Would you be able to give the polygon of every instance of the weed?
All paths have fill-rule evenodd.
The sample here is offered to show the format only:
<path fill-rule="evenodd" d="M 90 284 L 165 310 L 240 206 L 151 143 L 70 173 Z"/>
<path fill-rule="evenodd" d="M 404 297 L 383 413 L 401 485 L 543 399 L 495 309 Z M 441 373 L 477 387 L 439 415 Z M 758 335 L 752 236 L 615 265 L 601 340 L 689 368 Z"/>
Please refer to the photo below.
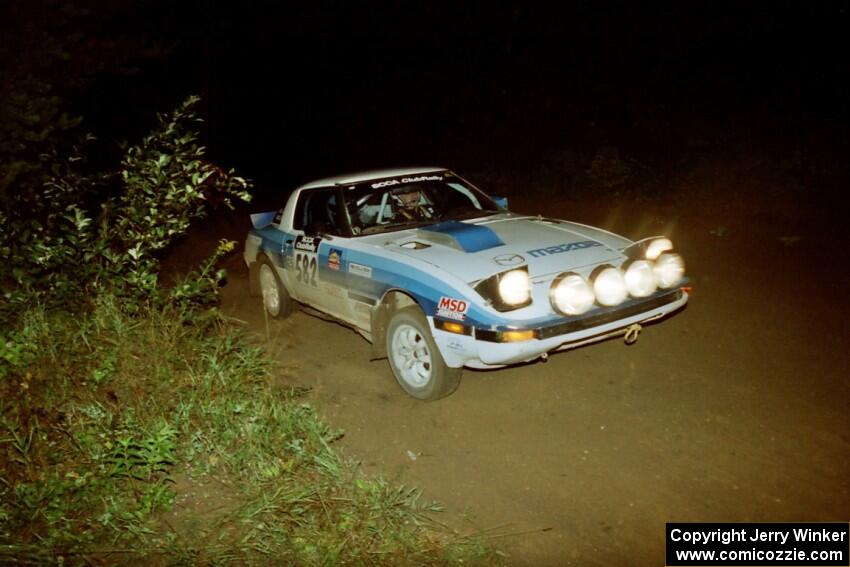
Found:
<path fill-rule="evenodd" d="M 15 423 L 11 423 L 3 416 L 2 423 L 10 438 L 0 439 L 0 443 L 9 443 L 15 451 L 14 461 L 24 466 L 31 473 L 32 463 L 30 456 L 33 443 L 33 437 L 37 428 L 37 421 L 34 427 L 28 428 L 24 432 L 19 424 Z"/>
<path fill-rule="evenodd" d="M 175 437 L 176 433 L 167 422 L 162 421 L 155 430 L 141 438 L 130 435 L 124 435 L 106 445 L 112 450 L 105 460 L 108 467 L 108 476 L 122 478 L 134 478 L 138 480 L 148 481 L 153 480 L 157 474 L 166 472 L 174 463 Z"/>
<path fill-rule="evenodd" d="M 159 558 L 174 564 L 263 564 L 269 561 L 304 565 L 489 563 L 496 556 L 475 539 L 460 537 L 431 519 L 440 506 L 422 502 L 420 491 L 362 475 L 355 464 L 341 457 L 332 446 L 342 433 L 322 422 L 296 391 L 270 386 L 272 369 L 263 351 L 222 320 L 208 316 L 187 320 L 183 308 L 154 308 L 129 316 L 114 299 L 102 295 L 76 319 L 35 306 L 14 334 L 29 344 L 30 363 L 8 365 L 9 379 L 0 381 L 0 395 L 15 401 L 3 408 L 1 449 L 8 458 L 0 459 L 0 563 L 11 557 L 20 561 L 51 562 L 61 555 L 69 563 L 108 561 L 112 553 L 137 560 Z M 13 397 L 27 373 L 32 384 L 26 397 Z"/>
<path fill-rule="evenodd" d="M 169 289 L 159 286 L 159 261 L 167 247 L 204 213 L 206 203 L 249 199 L 249 182 L 206 161 L 198 134 L 195 96 L 170 113 L 159 117 L 158 126 L 137 145 L 124 149 L 120 163 L 97 173 L 85 164 L 85 145 L 33 144 L 27 128 L 10 130 L 22 144 L 0 145 L 0 171 L 0 224 L 9 229 L 0 231 L 0 399 L 4 400 L 0 420 L 0 563 L 80 564 L 151 561 L 180 564 L 441 564 L 489 558 L 487 551 L 427 520 L 436 507 L 420 504 L 418 492 L 366 478 L 331 447 L 341 434 L 320 421 L 311 407 L 300 402 L 297 391 L 272 386 L 268 355 L 220 317 L 216 309 L 217 289 L 225 273 L 217 268 L 217 260 L 234 249 L 234 242 L 222 241 L 213 256 Z M 24 151 L 40 156 L 23 170 L 5 171 Z"/>

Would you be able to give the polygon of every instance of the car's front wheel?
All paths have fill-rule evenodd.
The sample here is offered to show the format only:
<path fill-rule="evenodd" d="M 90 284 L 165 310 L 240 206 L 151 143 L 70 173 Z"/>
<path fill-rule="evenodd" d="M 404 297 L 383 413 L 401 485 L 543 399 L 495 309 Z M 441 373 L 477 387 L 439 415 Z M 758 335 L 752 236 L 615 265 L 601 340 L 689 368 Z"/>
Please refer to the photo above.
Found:
<path fill-rule="evenodd" d="M 389 364 L 400 386 L 410 395 L 421 400 L 435 400 L 448 396 L 456 390 L 461 378 L 463 369 L 448 367 L 437 347 L 426 319 L 418 307 L 410 306 L 396 312 L 392 317 L 386 336 Z"/>
<path fill-rule="evenodd" d="M 293 302 L 283 284 L 280 280 L 273 265 L 267 257 L 264 256 L 258 259 L 259 263 L 258 273 L 259 285 L 265 310 L 272 318 L 284 318 L 292 312 L 293 308 Z"/>

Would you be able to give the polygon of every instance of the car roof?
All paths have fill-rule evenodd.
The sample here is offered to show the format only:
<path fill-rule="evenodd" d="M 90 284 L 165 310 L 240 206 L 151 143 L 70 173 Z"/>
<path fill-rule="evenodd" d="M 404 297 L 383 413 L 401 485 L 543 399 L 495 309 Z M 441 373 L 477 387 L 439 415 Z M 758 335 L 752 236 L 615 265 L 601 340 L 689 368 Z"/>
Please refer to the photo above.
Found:
<path fill-rule="evenodd" d="M 297 189 L 306 189 L 330 186 L 340 184 L 344 185 L 353 184 L 374 180 L 382 179 L 405 175 L 410 175 L 440 172 L 446 171 L 446 169 L 441 167 L 410 167 L 406 168 L 385 169 L 354 173 L 347 174 L 324 178 L 306 183 Z"/>

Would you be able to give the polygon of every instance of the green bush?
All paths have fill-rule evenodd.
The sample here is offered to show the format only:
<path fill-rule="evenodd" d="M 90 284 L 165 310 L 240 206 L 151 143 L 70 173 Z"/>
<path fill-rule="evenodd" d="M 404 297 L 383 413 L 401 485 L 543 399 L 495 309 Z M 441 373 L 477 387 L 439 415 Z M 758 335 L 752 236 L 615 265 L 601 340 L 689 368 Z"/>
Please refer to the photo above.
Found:
<path fill-rule="evenodd" d="M 452 533 L 430 519 L 437 506 L 420 502 L 420 492 L 365 476 L 331 447 L 342 434 L 322 422 L 296 391 L 277 383 L 267 355 L 213 308 L 223 273 L 216 264 L 236 243 L 222 240 L 213 255 L 167 288 L 159 283 L 160 261 L 170 245 L 212 206 L 248 199 L 249 182 L 208 162 L 198 139 L 197 97 L 191 97 L 170 114 L 159 116 L 157 127 L 137 144 L 126 149 L 117 167 L 100 172 L 86 162 L 88 138 L 64 153 L 49 137 L 73 128 L 76 122 L 56 122 L 61 100 L 51 100 L 45 116 L 24 117 L 14 126 L 15 143 L 0 143 L 0 289 L 0 511 L 0 563 L 108 564 L 114 562 L 172 564 L 403 564 L 492 563 L 493 556 L 478 540 Z M 213 484 L 216 507 L 204 508 L 201 499 Z M 0 97 L 0 111 L 9 111 L 8 98 Z"/>
<path fill-rule="evenodd" d="M 158 127 L 138 144 L 127 149 L 116 171 L 97 172 L 86 166 L 84 144 L 65 156 L 55 149 L 29 164 L 25 175 L 7 176 L 0 220 L 7 229 L 0 233 L 0 289 L 2 296 L 0 348 L 0 564 L 102 564 L 114 562 L 172 564 L 375 564 L 444 565 L 498 560 L 479 540 L 454 534 L 430 519 L 437 506 L 420 502 L 420 492 L 364 476 L 330 446 L 341 436 L 298 399 L 300 393 L 275 381 L 267 355 L 214 310 L 200 309 L 215 303 L 222 274 L 216 262 L 236 244 L 223 240 L 213 255 L 167 289 L 158 283 L 159 262 L 169 245 L 215 202 L 231 207 L 234 199 L 248 200 L 249 182 L 204 160 L 193 96 L 170 114 L 159 117 Z M 198 495 L 209 491 L 214 484 L 217 507 L 203 508 Z M 197 508 L 185 504 L 186 499 L 199 501 Z"/>
<path fill-rule="evenodd" d="M 145 308 L 130 316 L 110 295 L 100 295 L 90 310 L 74 316 L 35 305 L 22 314 L 23 326 L 15 333 L 28 354 L 8 365 L 0 386 L 3 403 L 0 424 L 0 564 L 10 560 L 43 564 L 63 560 L 69 564 L 109 563 L 116 552 L 130 564 L 165 557 L 164 564 L 259 564 L 278 563 L 304 565 L 361 564 L 403 565 L 490 564 L 499 559 L 478 540 L 453 533 L 432 519 L 439 506 L 421 501 L 421 492 L 364 475 L 353 462 L 340 456 L 332 445 L 342 434 L 320 420 L 313 409 L 299 399 L 300 393 L 282 383 L 266 355 L 239 328 L 213 317 L 185 325 L 175 307 Z M 209 507 L 203 507 L 203 493 L 213 497 Z"/>
<path fill-rule="evenodd" d="M 74 303 L 79 296 L 105 291 L 122 299 L 125 307 L 134 311 L 143 302 L 161 299 L 157 279 L 160 255 L 176 238 L 185 233 L 192 221 L 203 216 L 211 203 L 230 207 L 234 199 L 249 201 L 249 182 L 216 166 L 204 158 L 205 149 L 198 141 L 198 118 L 194 110 L 199 98 L 191 96 L 172 113 L 158 117 L 158 127 L 138 144 L 127 149 L 117 172 L 85 172 L 84 147 L 76 146 L 74 154 L 63 157 L 56 155 L 42 171 L 38 191 L 10 191 L 0 220 L 7 229 L 0 236 L 0 285 L 8 307 L 36 300 L 50 305 Z M 210 291 L 210 285 L 187 285 L 185 281 L 174 298 L 184 303 L 203 302 L 203 295 Z M 207 272 L 202 275 L 207 283 L 213 275 Z"/>

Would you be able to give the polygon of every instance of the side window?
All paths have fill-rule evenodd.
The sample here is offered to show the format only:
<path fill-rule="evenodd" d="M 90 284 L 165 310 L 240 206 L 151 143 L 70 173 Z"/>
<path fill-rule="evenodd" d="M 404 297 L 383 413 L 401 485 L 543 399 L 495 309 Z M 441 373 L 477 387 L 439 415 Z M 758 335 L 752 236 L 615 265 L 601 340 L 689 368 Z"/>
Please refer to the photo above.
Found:
<path fill-rule="evenodd" d="M 338 212 L 337 193 L 337 188 L 329 188 L 305 191 L 301 193 L 295 212 L 293 227 L 305 231 L 309 228 L 315 231 L 336 235 L 342 234 L 343 223 Z"/>

